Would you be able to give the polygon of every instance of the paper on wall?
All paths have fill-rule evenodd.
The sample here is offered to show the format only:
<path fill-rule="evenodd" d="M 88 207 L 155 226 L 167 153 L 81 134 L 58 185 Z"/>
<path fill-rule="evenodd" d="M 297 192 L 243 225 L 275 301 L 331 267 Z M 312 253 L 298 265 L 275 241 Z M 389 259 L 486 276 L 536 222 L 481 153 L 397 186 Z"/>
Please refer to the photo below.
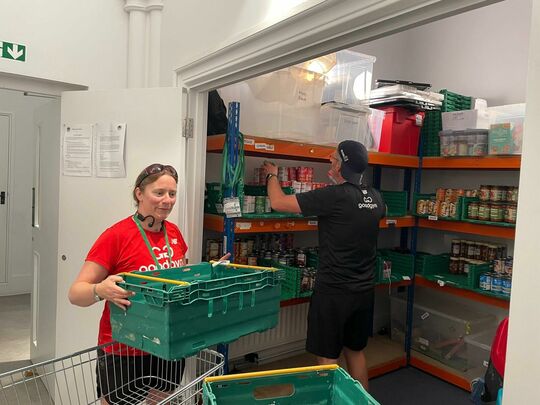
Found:
<path fill-rule="evenodd" d="M 62 143 L 62 172 L 64 176 L 69 176 L 88 177 L 92 176 L 92 154 L 93 142 L 92 125 L 88 124 L 82 124 L 72 125 L 64 124 Z"/>
<path fill-rule="evenodd" d="M 125 147 L 126 123 L 98 123 L 96 126 L 96 177 L 118 178 L 126 177 L 125 162 Z"/>

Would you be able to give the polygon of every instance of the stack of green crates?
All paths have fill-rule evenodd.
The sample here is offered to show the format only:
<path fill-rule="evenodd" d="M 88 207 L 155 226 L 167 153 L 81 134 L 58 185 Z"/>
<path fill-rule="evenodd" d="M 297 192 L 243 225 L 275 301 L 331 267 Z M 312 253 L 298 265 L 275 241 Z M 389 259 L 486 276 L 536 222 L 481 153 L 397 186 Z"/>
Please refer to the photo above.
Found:
<path fill-rule="evenodd" d="M 206 188 L 204 210 L 205 212 L 215 214 L 222 213 L 222 201 L 220 200 L 221 188 L 221 183 L 206 183 Z M 218 206 L 221 206 L 221 210 L 218 209 Z"/>
<path fill-rule="evenodd" d="M 254 332 L 260 332 L 277 326 L 280 308 L 280 282 L 282 278 L 282 272 L 274 268 L 250 268 L 233 264 L 213 266 L 204 262 L 199 264 L 150 272 L 151 276 L 144 272 L 123 273 L 124 282 L 118 284 L 123 288 L 136 294 L 129 298 L 131 303 L 126 312 L 115 305 L 110 305 L 112 335 L 115 340 L 167 360 L 175 360 L 192 355 L 205 348 L 220 343 L 227 343 Z"/>
<path fill-rule="evenodd" d="M 439 92 L 444 95 L 444 100 L 440 111 L 427 111 L 425 116 L 423 125 L 421 131 L 421 137 L 423 153 L 423 156 L 440 156 L 440 144 L 439 133 L 442 129 L 442 112 L 449 112 L 454 111 L 467 110 L 471 108 L 472 98 L 448 91 L 445 89 Z"/>

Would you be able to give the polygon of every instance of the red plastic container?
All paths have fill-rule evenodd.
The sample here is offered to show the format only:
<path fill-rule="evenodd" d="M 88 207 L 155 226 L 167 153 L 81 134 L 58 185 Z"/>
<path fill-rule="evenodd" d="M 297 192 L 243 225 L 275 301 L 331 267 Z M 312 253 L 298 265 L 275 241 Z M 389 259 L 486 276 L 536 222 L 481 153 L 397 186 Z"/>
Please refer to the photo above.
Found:
<path fill-rule="evenodd" d="M 415 111 L 402 107 L 379 107 L 377 108 L 386 112 L 383 123 L 380 143 L 379 152 L 383 152 L 395 154 L 410 155 L 417 155 L 420 135 L 420 130 L 424 120 L 425 113 L 422 111 Z"/>

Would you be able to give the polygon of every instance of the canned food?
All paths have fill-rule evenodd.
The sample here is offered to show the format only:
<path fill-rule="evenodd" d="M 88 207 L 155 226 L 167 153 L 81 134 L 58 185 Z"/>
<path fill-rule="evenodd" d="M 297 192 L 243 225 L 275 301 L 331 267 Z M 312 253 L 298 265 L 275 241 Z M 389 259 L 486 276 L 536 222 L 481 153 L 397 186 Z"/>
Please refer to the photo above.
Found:
<path fill-rule="evenodd" d="M 498 250 L 497 246 L 492 244 L 488 244 L 488 261 L 492 261 L 496 259 Z"/>
<path fill-rule="evenodd" d="M 503 274 L 505 271 L 505 263 L 504 259 L 495 259 L 493 262 L 493 269 L 495 273 L 499 274 Z"/>
<path fill-rule="evenodd" d="M 488 244 L 484 243 L 480 243 L 480 258 L 479 260 L 486 262 L 489 260 L 488 255 Z"/>
<path fill-rule="evenodd" d="M 467 256 L 465 256 L 469 259 L 474 259 L 476 254 L 476 243 L 471 241 L 468 242 Z"/>
<path fill-rule="evenodd" d="M 506 196 L 506 200 L 509 202 L 517 203 L 518 201 L 518 187 L 508 187 L 507 190 Z"/>
<path fill-rule="evenodd" d="M 292 187 L 292 181 L 281 181 L 280 184 L 281 187 Z"/>
<path fill-rule="evenodd" d="M 297 179 L 297 172 L 296 167 L 289 167 L 287 168 L 288 174 L 288 180 L 291 181 L 296 181 Z"/>
<path fill-rule="evenodd" d="M 489 221 L 490 217 L 490 204 L 486 203 L 481 203 L 479 204 L 478 213 L 478 220 L 487 221 Z"/>
<path fill-rule="evenodd" d="M 511 276 L 512 275 L 513 267 L 513 259 L 511 258 L 507 258 L 504 262 L 504 273 Z"/>
<path fill-rule="evenodd" d="M 474 255 L 474 259 L 477 260 L 481 260 L 481 247 L 482 243 L 478 242 L 476 243 L 475 244 Z"/>
<path fill-rule="evenodd" d="M 466 259 L 461 259 L 460 262 L 460 273 L 458 274 L 468 274 L 469 272 L 469 267 L 471 263 L 472 265 L 472 260 Z"/>
<path fill-rule="evenodd" d="M 505 206 L 504 211 L 504 222 L 515 224 L 517 219 L 517 205 L 513 204 L 509 204 Z"/>
<path fill-rule="evenodd" d="M 493 222 L 502 222 L 504 217 L 504 206 L 502 206 L 498 204 L 491 204 L 490 207 L 490 218 L 489 220 Z"/>
<path fill-rule="evenodd" d="M 492 278 L 491 273 L 481 273 L 479 277 L 479 288 L 482 290 L 486 291 L 490 291 L 491 290 Z"/>
<path fill-rule="evenodd" d="M 422 199 L 418 199 L 416 205 L 416 213 L 419 215 L 426 215 L 427 213 L 427 201 Z"/>
<path fill-rule="evenodd" d="M 441 201 L 444 200 L 445 200 L 446 192 L 447 191 L 443 188 L 437 188 L 436 193 L 436 199 Z"/>
<path fill-rule="evenodd" d="M 265 197 L 265 205 L 264 212 L 266 213 L 270 213 L 272 210 L 271 205 L 271 201 L 269 197 Z"/>
<path fill-rule="evenodd" d="M 491 291 L 495 293 L 501 293 L 502 291 L 502 286 L 503 278 L 501 275 L 497 274 L 493 274 L 492 276 Z"/>
<path fill-rule="evenodd" d="M 502 201 L 502 188 L 499 186 L 492 186 L 490 189 L 489 199 L 494 202 L 498 202 Z"/>
<path fill-rule="evenodd" d="M 306 265 L 306 255 L 303 249 L 298 249 L 296 253 L 296 266 L 302 268 L 304 268 Z"/>
<path fill-rule="evenodd" d="M 255 199 L 255 213 L 261 214 L 265 212 L 266 200 L 267 197 L 263 196 L 256 196 Z"/>
<path fill-rule="evenodd" d="M 479 209 L 479 204 L 474 202 L 472 202 L 468 204 L 467 217 L 470 219 L 478 219 Z"/>
<path fill-rule="evenodd" d="M 284 167 L 278 167 L 278 179 L 280 182 L 283 181 L 289 181 L 288 170 L 288 168 Z"/>
<path fill-rule="evenodd" d="M 480 186 L 480 187 L 478 196 L 481 201 L 489 201 L 490 199 L 490 186 L 486 185 L 485 185 Z"/>
<path fill-rule="evenodd" d="M 457 208 L 456 207 L 456 203 L 452 202 L 450 202 L 448 206 L 448 211 L 449 209 L 448 215 L 449 217 L 454 218 L 456 217 Z"/>
<path fill-rule="evenodd" d="M 255 255 L 251 255 L 247 257 L 247 264 L 251 266 L 257 266 L 258 262 L 258 257 Z"/>
<path fill-rule="evenodd" d="M 502 279 L 502 286 L 501 290 L 502 294 L 506 296 L 510 296 L 511 294 L 512 282 L 511 277 L 510 277 L 507 276 Z"/>

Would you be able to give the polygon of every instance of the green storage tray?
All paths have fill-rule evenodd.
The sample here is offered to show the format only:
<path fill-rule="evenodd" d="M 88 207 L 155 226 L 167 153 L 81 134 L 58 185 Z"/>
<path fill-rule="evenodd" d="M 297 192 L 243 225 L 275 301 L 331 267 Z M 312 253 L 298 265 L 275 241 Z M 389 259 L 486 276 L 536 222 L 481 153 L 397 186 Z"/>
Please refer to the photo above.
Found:
<path fill-rule="evenodd" d="M 269 329 L 275 326 L 278 322 L 282 272 L 269 268 L 251 268 L 236 265 L 212 267 L 209 262 L 200 264 L 151 272 L 124 273 L 124 282 L 118 285 L 136 294 L 130 298 L 131 304 L 126 312 L 110 304 L 112 335 L 115 340 L 167 360 L 174 360 L 192 355 L 204 348 L 220 343 L 230 342 L 244 335 Z M 169 282 L 185 282 L 187 285 L 175 285 Z M 152 280 L 140 278 L 151 276 Z"/>
<path fill-rule="evenodd" d="M 379 284 L 386 284 L 392 282 L 397 282 L 402 281 L 407 278 L 412 279 L 414 272 L 414 255 L 407 253 L 402 253 L 390 250 L 385 250 L 383 249 L 378 252 L 376 267 L 376 274 L 375 281 Z M 390 260 L 392 267 L 390 280 L 383 277 L 383 260 Z"/>
<path fill-rule="evenodd" d="M 300 279 L 300 273 L 301 269 L 295 267 L 284 265 L 276 261 L 271 260 L 267 259 L 262 259 L 261 264 L 265 266 L 269 266 L 277 268 L 283 270 L 283 278 L 281 282 L 281 294 L 280 299 L 283 301 L 299 297 L 298 294 Z"/>
<path fill-rule="evenodd" d="M 387 207 L 387 217 L 401 217 L 407 215 L 408 191 L 381 191 L 382 196 Z"/>
<path fill-rule="evenodd" d="M 461 220 L 465 222 L 487 225 L 504 227 L 509 228 L 515 228 L 515 224 L 508 223 L 504 222 L 498 222 L 486 221 L 471 219 L 467 218 L 468 212 L 468 207 L 471 202 L 479 202 L 480 200 L 475 197 L 462 197 L 463 201 L 462 205 Z"/>
<path fill-rule="evenodd" d="M 447 267 L 443 269 L 442 262 L 442 257 L 447 255 L 432 255 L 437 256 L 441 258 L 432 260 L 440 260 L 436 266 L 425 266 L 422 275 L 427 279 L 431 281 L 441 281 L 449 285 L 464 289 L 474 290 L 483 293 L 484 291 L 479 291 L 479 278 L 480 274 L 490 271 L 491 267 L 490 263 L 476 264 L 469 264 L 469 274 L 449 274 L 449 256 L 448 258 Z"/>
<path fill-rule="evenodd" d="M 423 275 L 426 275 L 442 273 L 447 273 L 449 268 L 449 261 L 450 256 L 447 254 L 440 254 L 436 255 L 418 252 L 415 260 L 416 264 L 416 273 Z"/>
<path fill-rule="evenodd" d="M 297 369 L 274 370 L 269 372 L 250 373 L 208 378 L 203 385 L 203 400 L 205 405 L 292 405 L 311 404 L 340 405 L 380 405 L 357 381 L 352 379 L 343 369 L 316 366 Z"/>

